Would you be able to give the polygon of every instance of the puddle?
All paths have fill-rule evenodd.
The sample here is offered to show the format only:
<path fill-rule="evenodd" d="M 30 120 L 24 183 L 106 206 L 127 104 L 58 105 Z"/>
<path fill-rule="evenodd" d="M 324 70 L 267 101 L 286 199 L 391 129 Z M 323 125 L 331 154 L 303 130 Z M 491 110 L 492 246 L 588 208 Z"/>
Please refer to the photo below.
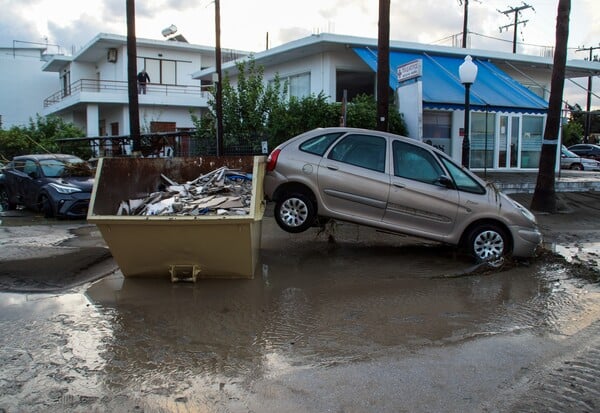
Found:
<path fill-rule="evenodd" d="M 0 410 L 29 411 L 176 411 L 251 411 L 243 397 L 256 382 L 271 383 L 262 396 L 270 400 L 278 396 L 279 385 L 289 377 L 299 378 L 308 371 L 331 375 L 339 366 L 356 370 L 362 381 L 375 379 L 361 373 L 363 366 L 377 366 L 376 375 L 393 379 L 398 372 L 381 362 L 390 359 L 404 362 L 419 353 L 437 351 L 441 364 L 444 351 L 484 339 L 533 341 L 551 337 L 553 341 L 574 333 L 598 318 L 600 297 L 594 288 L 576 280 L 572 268 L 559 261 L 540 260 L 484 275 L 456 276 L 473 265 L 467 258 L 456 256 L 453 249 L 436 245 L 404 246 L 401 238 L 385 242 L 385 236 L 344 233 L 342 228 L 333 244 L 319 239 L 290 238 L 285 250 L 277 246 L 281 239 L 264 239 L 259 273 L 251 280 L 200 279 L 197 283 L 171 283 L 168 277 L 161 279 L 126 279 L 118 272 L 93 283 L 58 294 L 0 294 L 0 363 Z M 596 252 L 599 245 L 577 244 L 559 251 L 567 255 Z M 317 393 L 324 384 L 307 379 L 305 398 Z M 508 359 L 506 365 L 520 365 Z M 311 406 L 297 402 L 290 406 Z M 491 347 L 503 349 L 502 342 Z M 81 229 L 85 237 L 91 229 Z"/>
<path fill-rule="evenodd" d="M 564 257 L 569 262 L 587 262 L 595 266 L 600 270 L 600 242 L 578 242 L 574 244 L 565 244 L 567 245 L 554 244 L 550 246 L 550 250 Z"/>

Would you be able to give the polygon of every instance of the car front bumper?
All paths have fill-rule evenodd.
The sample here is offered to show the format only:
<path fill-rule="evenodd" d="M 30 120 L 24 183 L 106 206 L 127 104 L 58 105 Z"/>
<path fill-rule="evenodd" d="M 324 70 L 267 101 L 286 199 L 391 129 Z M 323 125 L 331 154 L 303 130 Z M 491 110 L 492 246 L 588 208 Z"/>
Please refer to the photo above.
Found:
<path fill-rule="evenodd" d="M 512 256 L 525 258 L 534 256 L 536 252 L 541 245 L 543 240 L 543 237 L 539 229 L 535 228 L 514 227 L 510 229 L 513 234 L 513 249 Z"/>

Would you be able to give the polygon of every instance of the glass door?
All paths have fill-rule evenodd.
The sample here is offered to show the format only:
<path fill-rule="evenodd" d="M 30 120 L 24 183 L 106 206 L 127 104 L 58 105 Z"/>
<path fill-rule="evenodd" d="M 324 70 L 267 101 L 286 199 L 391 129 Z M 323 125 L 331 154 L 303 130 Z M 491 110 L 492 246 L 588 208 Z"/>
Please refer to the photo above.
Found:
<path fill-rule="evenodd" d="M 518 167 L 518 163 L 520 128 L 520 116 L 515 116 L 501 115 L 499 122 L 499 168 L 514 168 Z"/>
<path fill-rule="evenodd" d="M 520 152 L 519 148 L 520 144 L 520 116 L 511 116 L 511 122 L 510 132 L 511 130 L 510 139 L 510 167 L 513 168 L 518 167 L 518 155 Z"/>
<path fill-rule="evenodd" d="M 499 127 L 499 168 L 508 168 L 509 164 L 510 157 L 507 150 L 508 146 L 507 138 L 508 134 L 508 124 L 509 120 L 508 116 L 504 115 L 500 116 Z"/>

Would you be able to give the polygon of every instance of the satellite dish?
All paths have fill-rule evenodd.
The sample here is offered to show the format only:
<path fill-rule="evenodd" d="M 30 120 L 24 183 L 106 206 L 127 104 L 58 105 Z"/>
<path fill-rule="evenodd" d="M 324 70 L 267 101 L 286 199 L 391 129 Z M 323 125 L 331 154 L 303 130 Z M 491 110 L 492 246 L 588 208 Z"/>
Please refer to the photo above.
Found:
<path fill-rule="evenodd" d="M 178 30 L 176 26 L 172 24 L 168 27 L 162 30 L 162 33 L 163 37 L 167 37 L 176 33 L 177 31 Z"/>

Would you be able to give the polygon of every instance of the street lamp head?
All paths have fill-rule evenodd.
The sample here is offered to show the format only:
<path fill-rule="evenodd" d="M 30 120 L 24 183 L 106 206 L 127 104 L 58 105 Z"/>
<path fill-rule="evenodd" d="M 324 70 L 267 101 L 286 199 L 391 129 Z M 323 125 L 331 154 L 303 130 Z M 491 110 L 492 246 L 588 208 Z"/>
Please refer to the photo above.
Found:
<path fill-rule="evenodd" d="M 478 69 L 477 65 L 473 62 L 471 56 L 467 55 L 464 60 L 464 61 L 459 67 L 459 72 L 460 82 L 464 84 L 470 84 L 474 83 L 477 75 Z"/>

